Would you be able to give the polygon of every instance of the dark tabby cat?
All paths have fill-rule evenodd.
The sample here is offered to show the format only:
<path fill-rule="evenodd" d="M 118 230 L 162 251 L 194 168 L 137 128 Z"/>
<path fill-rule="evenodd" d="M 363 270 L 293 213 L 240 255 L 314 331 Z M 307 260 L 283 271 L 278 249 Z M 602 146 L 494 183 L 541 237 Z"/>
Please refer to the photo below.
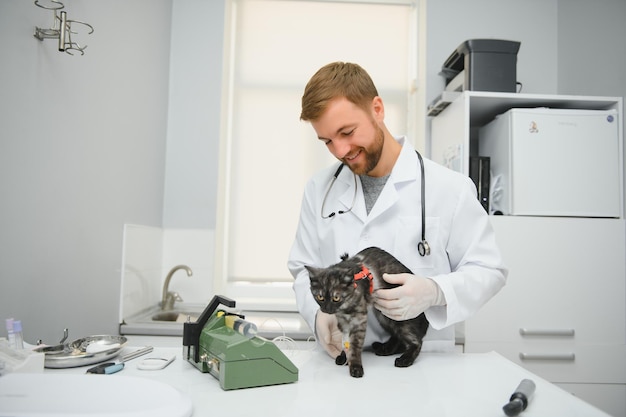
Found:
<path fill-rule="evenodd" d="M 363 370 L 361 357 L 367 325 L 367 309 L 373 302 L 372 293 L 374 289 L 395 287 L 382 279 L 382 273 L 412 273 L 409 269 L 387 252 L 379 248 L 370 247 L 349 258 L 347 254 L 341 256 L 342 261 L 326 268 L 306 267 L 310 275 L 311 291 L 322 312 L 336 315 L 339 328 L 349 341 L 347 358 L 351 377 L 363 377 Z M 411 366 L 421 351 L 422 340 L 427 331 L 429 324 L 423 313 L 413 319 L 402 321 L 395 321 L 385 316 L 375 308 L 375 315 L 382 327 L 390 333 L 390 339 L 384 343 L 375 342 L 372 347 L 376 355 L 384 356 L 402 353 L 395 361 L 395 367 L 406 367 Z M 336 358 L 336 363 L 342 365 L 346 360 L 345 352 Z"/>

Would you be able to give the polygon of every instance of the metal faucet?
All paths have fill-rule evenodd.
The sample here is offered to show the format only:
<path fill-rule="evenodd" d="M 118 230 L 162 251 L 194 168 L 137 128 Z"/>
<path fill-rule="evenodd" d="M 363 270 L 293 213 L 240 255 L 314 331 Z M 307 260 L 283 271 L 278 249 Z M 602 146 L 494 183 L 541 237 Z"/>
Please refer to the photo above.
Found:
<path fill-rule="evenodd" d="M 193 272 L 188 266 L 184 265 L 179 265 L 172 268 L 167 275 L 164 283 L 162 296 L 161 309 L 164 310 L 172 310 L 176 301 L 183 301 L 179 294 L 176 292 L 172 292 L 168 290 L 169 284 L 171 279 L 173 275 L 177 270 L 182 269 L 186 270 L 188 276 L 192 276 Z"/>

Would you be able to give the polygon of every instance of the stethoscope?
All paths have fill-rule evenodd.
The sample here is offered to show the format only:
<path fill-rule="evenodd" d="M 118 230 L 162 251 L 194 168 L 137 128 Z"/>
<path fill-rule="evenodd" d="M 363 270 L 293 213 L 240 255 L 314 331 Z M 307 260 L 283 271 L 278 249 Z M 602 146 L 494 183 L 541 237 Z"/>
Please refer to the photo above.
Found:
<path fill-rule="evenodd" d="M 416 151 L 420 165 L 421 177 L 421 219 L 422 233 L 421 240 L 417 246 L 419 254 L 422 256 L 430 255 L 430 247 L 425 238 L 425 184 L 424 165 L 422 157 L 418 151 Z M 324 209 L 327 198 L 334 184 L 345 165 L 341 163 L 340 165 L 334 174 L 324 196 L 320 214 L 323 219 L 328 219 L 333 217 L 338 214 L 345 214 L 349 212 L 353 209 L 356 200 L 357 190 L 357 181 L 355 173 L 354 175 L 354 195 L 350 207 L 346 210 L 340 210 L 331 212 L 328 216 L 324 215 Z"/>

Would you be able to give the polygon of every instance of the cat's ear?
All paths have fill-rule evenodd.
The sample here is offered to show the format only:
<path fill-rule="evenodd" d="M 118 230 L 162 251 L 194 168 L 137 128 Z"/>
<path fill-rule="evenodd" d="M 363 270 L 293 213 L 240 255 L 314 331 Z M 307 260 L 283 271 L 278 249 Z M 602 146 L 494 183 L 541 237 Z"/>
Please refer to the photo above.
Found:
<path fill-rule="evenodd" d="M 349 254 L 347 253 L 345 253 L 341 255 L 340 258 L 343 261 L 347 260 L 349 258 Z"/>
<path fill-rule="evenodd" d="M 322 268 L 318 268 L 311 266 L 305 265 L 305 267 L 309 273 L 309 274 L 310 277 L 314 277 L 318 275 L 320 273 L 321 269 Z"/>

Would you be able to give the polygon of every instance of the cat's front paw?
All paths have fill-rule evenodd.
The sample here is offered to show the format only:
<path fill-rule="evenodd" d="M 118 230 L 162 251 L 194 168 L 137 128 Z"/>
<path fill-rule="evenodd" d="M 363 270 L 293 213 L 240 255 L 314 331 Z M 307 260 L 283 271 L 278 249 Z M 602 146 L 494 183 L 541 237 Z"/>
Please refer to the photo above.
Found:
<path fill-rule="evenodd" d="M 352 377 L 359 378 L 363 376 L 364 374 L 363 368 L 362 365 L 355 365 L 351 364 L 349 368 L 350 368 L 350 374 Z"/>
<path fill-rule="evenodd" d="M 407 367 L 411 366 L 414 362 L 415 358 L 407 358 L 403 356 L 399 357 L 395 359 L 395 367 Z"/>
<path fill-rule="evenodd" d="M 335 363 L 338 365 L 345 365 L 347 362 L 347 357 L 345 351 L 342 351 L 340 355 L 335 358 Z"/>

